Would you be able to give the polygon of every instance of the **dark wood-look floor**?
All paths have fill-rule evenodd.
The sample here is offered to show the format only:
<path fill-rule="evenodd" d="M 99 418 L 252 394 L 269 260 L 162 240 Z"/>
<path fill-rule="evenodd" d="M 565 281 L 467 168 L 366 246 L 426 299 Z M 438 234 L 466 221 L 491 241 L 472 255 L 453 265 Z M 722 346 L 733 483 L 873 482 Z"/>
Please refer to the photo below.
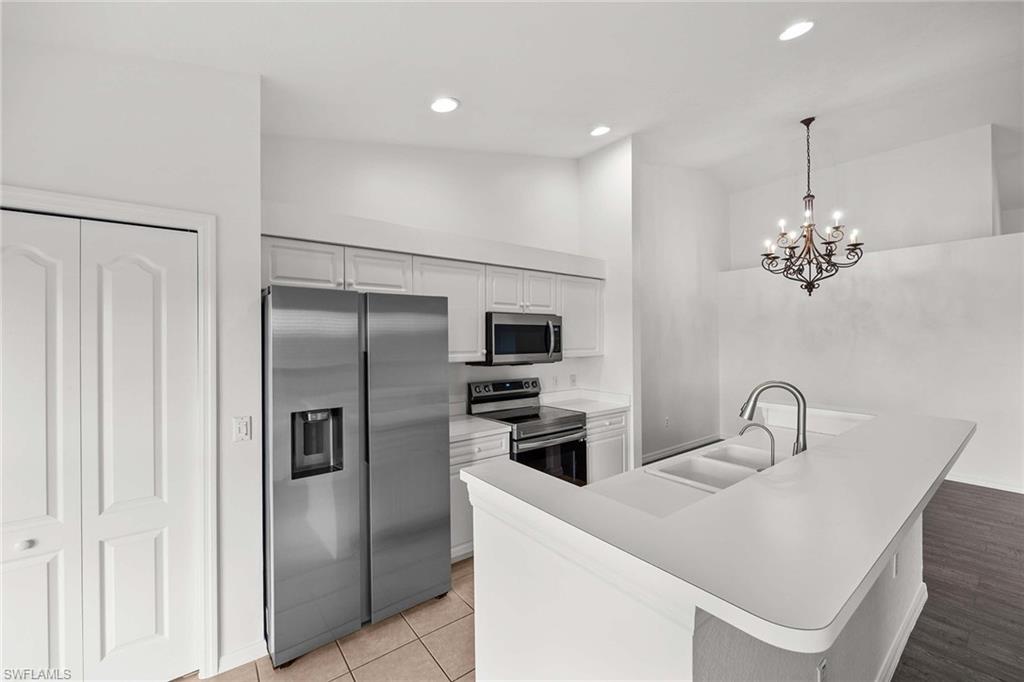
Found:
<path fill-rule="evenodd" d="M 985 682 L 993 680 L 1024 681 L 1024 496 L 960 483 L 944 482 L 924 512 L 923 539 L 923 569 L 928 591 L 928 599 L 908 642 L 893 679 L 899 682 L 922 680 L 956 680 Z"/>

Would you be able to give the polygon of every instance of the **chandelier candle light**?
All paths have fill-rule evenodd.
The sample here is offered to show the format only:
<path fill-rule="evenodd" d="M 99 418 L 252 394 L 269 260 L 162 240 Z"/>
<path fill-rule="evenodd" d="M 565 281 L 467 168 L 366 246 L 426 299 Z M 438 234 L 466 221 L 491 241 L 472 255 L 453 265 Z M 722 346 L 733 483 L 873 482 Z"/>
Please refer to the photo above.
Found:
<path fill-rule="evenodd" d="M 810 117 L 800 121 L 806 127 L 807 171 L 807 189 L 804 198 L 804 219 L 799 231 L 786 232 L 786 220 L 778 220 L 779 233 L 775 240 L 765 240 L 765 251 L 762 255 L 762 267 L 770 273 L 781 274 L 786 278 L 800 283 L 800 288 L 805 290 L 809 296 L 819 287 L 821 281 L 837 274 L 839 269 L 853 266 L 861 259 L 863 243 L 857 240 L 858 230 L 852 230 L 845 248 L 845 257 L 835 258 L 847 226 L 840 224 L 841 214 L 837 211 L 832 215 L 834 224 L 819 229 L 814 221 L 814 196 L 811 191 L 810 126 L 816 118 Z M 778 256 L 775 252 L 776 247 L 781 248 L 784 255 Z"/>

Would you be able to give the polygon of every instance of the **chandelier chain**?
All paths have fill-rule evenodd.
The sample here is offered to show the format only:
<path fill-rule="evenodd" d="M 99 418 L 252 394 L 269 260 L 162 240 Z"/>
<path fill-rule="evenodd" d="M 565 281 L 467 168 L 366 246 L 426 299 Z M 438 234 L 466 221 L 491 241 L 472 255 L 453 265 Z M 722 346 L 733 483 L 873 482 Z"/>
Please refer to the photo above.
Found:
<path fill-rule="evenodd" d="M 810 135 L 810 122 L 806 126 L 806 163 L 807 167 L 806 171 L 807 187 L 806 195 L 811 195 L 811 158 Z"/>

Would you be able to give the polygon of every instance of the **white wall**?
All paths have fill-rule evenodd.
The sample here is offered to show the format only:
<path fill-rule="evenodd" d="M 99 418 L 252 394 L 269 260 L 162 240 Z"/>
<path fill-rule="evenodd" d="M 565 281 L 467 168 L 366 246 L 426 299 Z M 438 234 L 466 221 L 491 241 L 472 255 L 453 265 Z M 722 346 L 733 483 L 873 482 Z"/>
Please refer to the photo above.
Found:
<path fill-rule="evenodd" d="M 723 188 L 705 172 L 635 161 L 633 166 L 634 278 L 639 366 L 633 368 L 641 376 L 642 440 L 644 455 L 668 454 L 719 434 L 718 379 L 717 275 L 728 263 L 728 200 Z"/>
<path fill-rule="evenodd" d="M 736 412 L 753 385 L 770 378 L 784 378 L 801 387 L 811 405 L 877 413 L 909 412 L 977 421 L 978 431 L 951 473 L 959 480 L 1024 492 L 1024 233 L 877 252 L 868 251 L 858 265 L 827 281 L 810 298 L 792 282 L 755 268 L 719 274 L 719 353 L 722 431 L 733 434 L 738 424 Z M 784 394 L 775 394 L 771 400 L 785 401 Z"/>
<path fill-rule="evenodd" d="M 229 431 L 232 415 L 253 415 L 255 433 L 260 433 L 259 100 L 259 77 L 160 62 L 109 57 L 93 54 L 18 46 L 5 38 L 3 48 L 3 133 L 2 182 L 7 184 L 215 214 L 218 226 L 219 440 L 220 476 L 220 640 L 222 656 L 262 641 L 262 601 L 261 450 L 259 440 L 233 444 Z"/>
<path fill-rule="evenodd" d="M 583 255 L 601 258 L 606 261 L 604 356 L 596 369 L 600 375 L 596 387 L 621 394 L 634 395 L 633 287 L 632 219 L 632 141 L 626 138 L 579 159 L 579 194 L 581 223 L 583 232 L 581 250 Z M 640 424 L 640 407 L 634 399 L 632 433 L 634 444 L 639 444 Z M 634 462 L 639 462 L 640 447 L 633 447 Z"/>
<path fill-rule="evenodd" d="M 922 244 L 993 235 L 991 218 L 998 208 L 994 201 L 996 191 L 993 176 L 992 126 L 987 125 L 832 166 L 813 166 L 811 187 L 816 197 L 816 222 L 830 221 L 833 209 L 842 209 L 846 225 L 858 229 L 871 252 Z M 731 269 L 744 268 L 759 264 L 764 240 L 777 236 L 776 222 L 783 217 L 793 227 L 802 219 L 802 197 L 806 188 L 806 178 L 802 173 L 734 193 L 729 196 Z"/>
<path fill-rule="evenodd" d="M 577 253 L 581 245 L 576 161 L 572 160 L 497 153 L 467 152 L 400 145 L 302 138 L 267 135 L 263 140 L 263 197 L 266 201 L 295 203 L 329 213 L 351 215 L 410 226 L 523 244 L 528 246 Z"/>

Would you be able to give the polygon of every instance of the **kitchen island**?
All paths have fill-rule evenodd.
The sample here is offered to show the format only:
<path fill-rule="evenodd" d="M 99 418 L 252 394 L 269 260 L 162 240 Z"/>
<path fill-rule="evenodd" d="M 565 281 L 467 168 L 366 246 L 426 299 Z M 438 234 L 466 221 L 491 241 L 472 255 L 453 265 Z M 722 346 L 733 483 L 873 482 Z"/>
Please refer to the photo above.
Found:
<path fill-rule="evenodd" d="M 927 595 L 921 572 L 921 512 L 973 434 L 975 425 L 966 421 L 907 415 L 880 416 L 712 494 L 638 469 L 581 489 L 504 459 L 462 470 L 474 511 L 477 676 L 482 679 L 800 679 L 857 680 L 889 678 Z"/>

